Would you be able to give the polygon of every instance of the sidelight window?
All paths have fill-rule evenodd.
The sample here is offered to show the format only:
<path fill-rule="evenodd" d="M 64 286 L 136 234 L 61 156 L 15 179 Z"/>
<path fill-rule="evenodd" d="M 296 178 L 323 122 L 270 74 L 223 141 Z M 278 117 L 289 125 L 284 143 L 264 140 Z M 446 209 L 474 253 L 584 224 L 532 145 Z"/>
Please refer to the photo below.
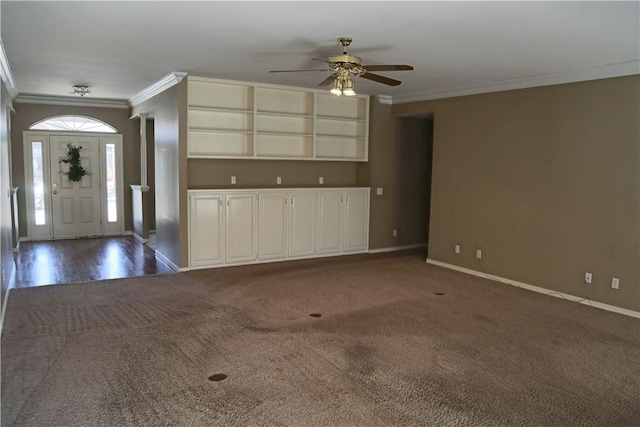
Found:
<path fill-rule="evenodd" d="M 107 199 L 107 222 L 118 222 L 117 195 L 117 175 L 115 158 L 116 154 L 115 144 L 109 143 L 106 146 L 106 177 Z"/>
<path fill-rule="evenodd" d="M 44 197 L 44 171 L 43 148 L 43 143 L 38 141 L 33 141 L 31 144 L 33 179 L 33 200 L 35 216 L 35 225 L 45 225 L 46 221 Z"/>

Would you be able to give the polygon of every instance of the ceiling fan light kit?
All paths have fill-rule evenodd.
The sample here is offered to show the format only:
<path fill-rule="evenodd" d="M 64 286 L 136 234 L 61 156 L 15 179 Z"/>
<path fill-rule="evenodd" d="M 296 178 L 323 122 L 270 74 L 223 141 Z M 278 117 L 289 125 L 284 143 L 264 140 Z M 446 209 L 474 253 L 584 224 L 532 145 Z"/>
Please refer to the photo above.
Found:
<path fill-rule="evenodd" d="M 402 83 L 400 81 L 383 76 L 371 73 L 370 71 L 398 71 L 413 70 L 413 67 L 408 65 L 379 65 L 363 66 L 360 57 L 353 55 L 347 54 L 347 47 L 352 43 L 352 38 L 348 37 L 341 37 L 337 39 L 343 49 L 343 53 L 340 55 L 329 56 L 326 61 L 329 68 L 325 70 L 279 70 L 270 72 L 290 72 L 313 71 L 333 71 L 332 75 L 321 82 L 318 86 L 325 86 L 334 82 L 330 92 L 335 95 L 339 96 L 343 95 L 348 96 L 352 96 L 356 95 L 355 88 L 355 84 L 351 78 L 351 75 L 391 86 L 396 86 Z"/>

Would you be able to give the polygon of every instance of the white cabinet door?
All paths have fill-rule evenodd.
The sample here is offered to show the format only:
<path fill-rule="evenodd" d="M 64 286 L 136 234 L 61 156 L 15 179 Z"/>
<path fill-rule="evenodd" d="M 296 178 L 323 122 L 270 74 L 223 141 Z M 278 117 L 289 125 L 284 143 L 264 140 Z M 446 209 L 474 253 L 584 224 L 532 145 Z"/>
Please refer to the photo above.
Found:
<path fill-rule="evenodd" d="M 269 259 L 286 258 L 287 254 L 287 247 L 289 198 L 287 193 L 261 193 L 259 197 L 258 246 L 258 259 Z"/>
<path fill-rule="evenodd" d="M 343 191 L 324 190 L 319 192 L 318 203 L 318 238 L 317 253 L 321 254 L 338 253 L 342 252 L 342 215 L 343 207 L 342 207 L 344 195 Z"/>
<path fill-rule="evenodd" d="M 215 194 L 189 195 L 189 265 L 194 266 L 215 265 L 224 263 L 224 220 L 222 207 L 224 197 L 222 192 Z"/>
<path fill-rule="evenodd" d="M 307 191 L 303 192 L 293 192 L 290 196 L 290 234 L 289 257 L 297 257 L 314 255 L 316 251 L 316 218 L 317 214 L 316 201 L 316 191 Z"/>
<path fill-rule="evenodd" d="M 369 205 L 369 194 L 368 190 L 347 190 L 345 194 L 344 238 L 344 252 L 360 252 L 365 251 L 368 247 L 368 243 L 369 227 L 368 223 Z"/>
<path fill-rule="evenodd" d="M 257 217 L 256 212 L 257 200 L 257 193 L 226 193 L 226 206 L 225 227 L 226 237 L 225 241 L 226 251 L 226 263 L 244 262 L 256 260 L 257 228 Z"/>

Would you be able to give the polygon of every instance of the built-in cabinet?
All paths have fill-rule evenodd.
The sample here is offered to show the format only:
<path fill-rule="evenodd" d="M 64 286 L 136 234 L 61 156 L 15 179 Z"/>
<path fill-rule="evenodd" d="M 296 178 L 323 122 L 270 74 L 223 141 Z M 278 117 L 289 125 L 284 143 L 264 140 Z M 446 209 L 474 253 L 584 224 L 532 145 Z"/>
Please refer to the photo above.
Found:
<path fill-rule="evenodd" d="M 282 190 L 278 189 L 244 190 L 189 190 L 189 266 L 195 268 L 250 263 L 364 252 L 368 251 L 369 205 L 369 188 L 349 188 L 345 189 L 300 189 Z"/>
<path fill-rule="evenodd" d="M 368 122 L 369 100 L 367 96 L 340 97 L 315 90 L 272 85 L 266 85 L 210 79 L 190 76 L 188 82 L 188 158 L 234 158 L 368 161 Z"/>

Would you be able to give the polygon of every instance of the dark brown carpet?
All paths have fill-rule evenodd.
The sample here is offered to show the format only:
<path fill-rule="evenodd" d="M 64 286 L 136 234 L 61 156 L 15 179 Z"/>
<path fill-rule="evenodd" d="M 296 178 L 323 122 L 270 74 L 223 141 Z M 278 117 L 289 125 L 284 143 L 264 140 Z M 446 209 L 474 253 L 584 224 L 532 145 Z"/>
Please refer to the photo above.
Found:
<path fill-rule="evenodd" d="M 2 341 L 2 426 L 144 426 L 269 425 L 306 426 L 443 425 L 496 426 L 631 426 L 640 423 L 640 320 L 428 265 L 420 252 L 388 253 L 196 271 L 188 273 L 26 289 L 11 290 Z"/>

